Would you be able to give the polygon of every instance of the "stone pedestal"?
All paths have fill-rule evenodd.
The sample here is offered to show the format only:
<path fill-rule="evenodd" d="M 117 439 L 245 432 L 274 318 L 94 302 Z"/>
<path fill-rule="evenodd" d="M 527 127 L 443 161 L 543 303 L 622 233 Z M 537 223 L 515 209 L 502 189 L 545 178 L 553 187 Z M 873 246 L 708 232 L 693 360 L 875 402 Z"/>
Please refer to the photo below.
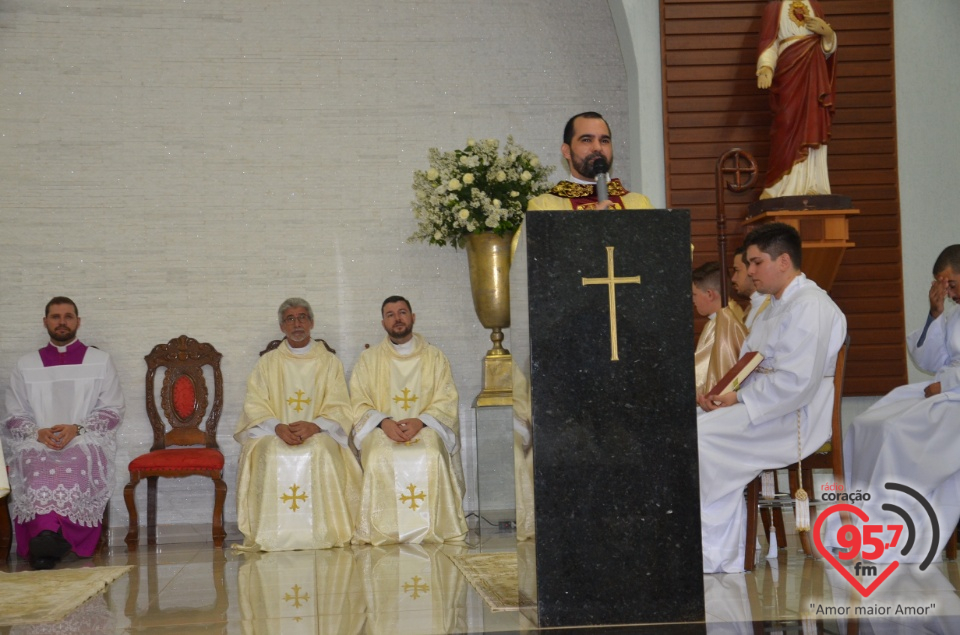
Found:
<path fill-rule="evenodd" d="M 528 214 L 513 276 L 524 276 L 528 297 L 515 299 L 511 340 L 518 371 L 529 377 L 536 535 L 519 560 L 521 593 L 537 607 L 524 615 L 540 627 L 695 621 L 704 617 L 694 370 L 694 349 L 689 220 L 686 209 L 604 212 L 536 212 Z"/>

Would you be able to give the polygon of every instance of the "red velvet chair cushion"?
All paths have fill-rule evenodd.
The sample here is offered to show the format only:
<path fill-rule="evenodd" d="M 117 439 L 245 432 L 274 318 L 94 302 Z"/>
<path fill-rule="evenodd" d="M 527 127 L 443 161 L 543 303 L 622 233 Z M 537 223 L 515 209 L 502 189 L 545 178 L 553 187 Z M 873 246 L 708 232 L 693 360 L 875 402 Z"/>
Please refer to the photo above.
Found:
<path fill-rule="evenodd" d="M 131 472 L 140 471 L 214 470 L 222 470 L 224 465 L 224 456 L 219 450 L 208 448 L 179 448 L 154 451 L 140 456 L 135 459 L 128 465 Z"/>
<path fill-rule="evenodd" d="M 181 421 L 185 421 L 196 411 L 196 394 L 195 387 L 191 378 L 185 375 L 181 375 L 175 382 L 172 389 L 173 404 L 175 412 L 179 417 Z"/>

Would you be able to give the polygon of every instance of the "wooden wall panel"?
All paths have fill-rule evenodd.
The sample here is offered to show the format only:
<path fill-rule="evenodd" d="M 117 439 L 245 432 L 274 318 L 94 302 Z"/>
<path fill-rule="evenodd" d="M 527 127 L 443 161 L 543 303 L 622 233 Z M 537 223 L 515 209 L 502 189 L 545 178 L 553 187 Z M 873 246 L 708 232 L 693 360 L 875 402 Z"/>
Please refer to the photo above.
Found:
<path fill-rule="evenodd" d="M 879 395 L 907 381 L 906 365 L 897 160 L 892 0 L 834 0 L 822 3 L 828 21 L 838 33 L 837 107 L 828 154 L 833 193 L 850 196 L 861 215 L 851 220 L 851 239 L 858 247 L 847 251 L 831 295 L 846 315 L 852 341 L 845 390 L 846 395 Z M 769 150 L 770 111 L 767 93 L 756 88 L 755 67 L 760 21 L 765 2 L 737 0 L 661 0 L 661 31 L 665 153 L 668 206 L 690 208 L 695 249 L 694 267 L 717 258 L 715 169 L 718 156 L 735 146 L 753 154 L 764 174 Z M 729 252 L 740 242 L 747 205 L 758 198 L 762 187 L 758 184 L 754 190 L 739 195 L 728 192 L 726 214 Z"/>

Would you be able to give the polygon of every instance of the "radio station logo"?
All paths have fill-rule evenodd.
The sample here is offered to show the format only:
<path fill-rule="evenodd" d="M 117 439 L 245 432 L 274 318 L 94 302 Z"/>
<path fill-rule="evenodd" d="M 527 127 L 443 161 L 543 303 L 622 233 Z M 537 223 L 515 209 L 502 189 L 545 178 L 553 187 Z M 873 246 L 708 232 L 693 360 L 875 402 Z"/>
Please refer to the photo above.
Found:
<path fill-rule="evenodd" d="M 927 553 L 919 567 L 920 571 L 924 571 L 937 555 L 940 535 L 938 519 L 932 507 L 925 497 L 911 487 L 899 483 L 887 482 L 884 489 L 910 497 L 920 504 L 928 518 L 913 519 L 902 507 L 892 503 L 884 503 L 880 509 L 898 515 L 902 520 L 902 524 L 871 524 L 869 516 L 863 509 L 847 502 L 843 502 L 829 506 L 819 514 L 814 526 L 813 534 L 815 546 L 820 553 L 864 598 L 869 596 L 900 566 L 901 558 L 905 558 L 916 549 L 927 549 Z M 841 520 L 848 514 L 860 519 L 860 523 L 846 522 L 838 529 L 836 539 L 841 550 L 835 554 L 830 548 L 824 546 L 821 537 L 821 530 L 825 520 L 834 514 L 841 514 Z M 929 546 L 916 544 L 916 522 L 929 523 L 931 540 Z M 822 495 L 823 500 L 831 499 L 856 502 L 870 500 L 870 493 L 848 495 L 844 494 Z M 899 551 L 899 557 L 892 559 L 883 556 L 890 550 Z M 872 578 L 872 582 L 865 586 L 859 578 Z M 844 563 L 855 561 L 851 570 Z"/>

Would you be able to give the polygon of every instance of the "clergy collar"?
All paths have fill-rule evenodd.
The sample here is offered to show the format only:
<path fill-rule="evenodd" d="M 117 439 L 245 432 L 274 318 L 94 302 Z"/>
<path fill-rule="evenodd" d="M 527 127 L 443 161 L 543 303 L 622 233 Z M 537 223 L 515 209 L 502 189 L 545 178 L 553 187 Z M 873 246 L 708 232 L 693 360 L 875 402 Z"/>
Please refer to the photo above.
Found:
<path fill-rule="evenodd" d="M 54 343 L 53 341 L 49 342 L 49 345 L 57 350 L 57 352 L 63 354 L 68 352 L 68 349 L 72 350 L 76 348 L 80 343 L 76 337 L 74 340 L 66 345 L 62 346 Z"/>
<path fill-rule="evenodd" d="M 406 342 L 401 344 L 397 344 L 387 338 L 392 348 L 401 356 L 407 356 L 414 352 L 416 345 L 416 338 L 412 338 Z"/>
<path fill-rule="evenodd" d="M 572 182 L 584 185 L 596 185 L 596 179 L 591 181 L 585 180 L 580 179 L 571 175 L 570 174 L 568 180 Z M 610 177 L 611 179 L 614 177 Z"/>
<path fill-rule="evenodd" d="M 293 355 L 303 356 L 310 352 L 314 345 L 314 343 L 311 339 L 306 346 L 301 347 L 297 348 L 290 346 L 289 342 L 285 338 L 284 343 Z"/>
<path fill-rule="evenodd" d="M 39 350 L 39 355 L 44 367 L 54 366 L 82 364 L 88 347 L 76 339 L 66 346 L 61 346 L 50 343 L 45 347 Z"/>

